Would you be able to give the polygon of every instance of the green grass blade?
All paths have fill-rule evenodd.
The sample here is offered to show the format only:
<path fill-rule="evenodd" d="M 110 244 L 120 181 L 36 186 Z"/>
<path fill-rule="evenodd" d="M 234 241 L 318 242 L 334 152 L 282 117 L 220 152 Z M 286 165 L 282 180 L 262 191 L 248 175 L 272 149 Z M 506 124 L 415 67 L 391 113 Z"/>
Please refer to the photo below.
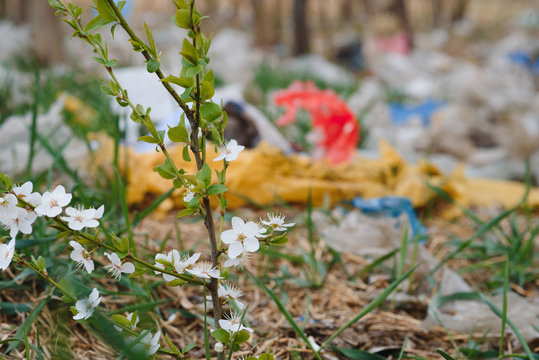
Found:
<path fill-rule="evenodd" d="M 401 250 L 397 248 L 375 259 L 372 263 L 368 265 L 364 268 L 357 274 L 353 276 L 350 280 L 354 280 L 362 277 L 368 273 L 369 273 L 376 267 L 392 257 L 398 252 Z"/>
<path fill-rule="evenodd" d="M 504 270 L 503 268 L 504 276 L 504 286 L 503 295 L 502 316 L 501 318 L 502 320 L 499 351 L 499 358 L 502 358 L 504 352 L 503 349 L 506 322 L 507 320 L 507 297 L 509 278 L 509 259 L 507 256 L 504 265 Z"/>
<path fill-rule="evenodd" d="M 367 314 L 373 310 L 383 302 L 400 284 L 403 281 L 418 267 L 414 266 L 399 278 L 397 279 L 389 286 L 378 296 L 361 311 L 332 335 L 323 343 L 322 342 L 321 348 L 327 347 L 331 341 L 347 328 Z"/>
<path fill-rule="evenodd" d="M 34 322 L 44 306 L 47 304 L 51 297 L 47 297 L 42 301 L 35 307 L 15 333 L 14 338 L 24 338 L 26 334 L 31 327 Z M 6 351 L 6 354 L 12 350 L 17 347 L 17 343 L 13 342 L 15 343 L 11 343 Z"/>
<path fill-rule="evenodd" d="M 507 323 L 512 330 L 524 349 L 529 359 L 533 360 L 534 358 L 533 354 L 527 343 L 514 323 L 508 318 L 505 319 Z M 495 315 L 503 319 L 503 312 L 492 303 L 488 297 L 481 293 L 480 295 L 481 299 L 491 310 Z"/>
<path fill-rule="evenodd" d="M 274 292 L 269 289 L 266 285 L 249 271 L 245 270 L 250 277 L 256 282 L 258 286 L 262 288 L 275 303 L 278 307 L 281 312 L 298 335 L 300 336 L 313 352 L 317 359 L 321 360 L 321 358 L 317 351 L 316 351 L 307 337 L 300 327 L 295 321 L 291 315 L 286 309 Z"/>
<path fill-rule="evenodd" d="M 436 349 L 436 353 L 437 352 L 446 360 L 456 360 L 453 357 L 444 351 L 440 349 Z"/>

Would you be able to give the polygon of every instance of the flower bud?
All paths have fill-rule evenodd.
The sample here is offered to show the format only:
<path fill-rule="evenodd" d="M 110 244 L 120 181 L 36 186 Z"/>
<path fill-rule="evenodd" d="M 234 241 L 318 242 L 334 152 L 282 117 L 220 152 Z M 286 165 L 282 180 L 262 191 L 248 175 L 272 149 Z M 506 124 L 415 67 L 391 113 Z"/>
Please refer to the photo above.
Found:
<path fill-rule="evenodd" d="M 224 351 L 224 346 L 221 342 L 217 342 L 215 345 L 215 351 L 218 353 L 220 353 Z"/>

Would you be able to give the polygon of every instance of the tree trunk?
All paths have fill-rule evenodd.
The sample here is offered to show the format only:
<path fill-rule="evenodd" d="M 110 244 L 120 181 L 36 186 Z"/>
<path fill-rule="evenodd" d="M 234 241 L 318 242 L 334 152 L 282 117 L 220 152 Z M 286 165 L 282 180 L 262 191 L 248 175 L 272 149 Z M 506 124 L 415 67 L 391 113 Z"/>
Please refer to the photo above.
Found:
<path fill-rule="evenodd" d="M 414 48 L 413 47 L 413 33 L 409 18 L 406 7 L 406 0 L 394 0 L 391 10 L 401 21 L 402 25 L 407 37 L 410 49 Z"/>
<path fill-rule="evenodd" d="M 36 58 L 38 62 L 41 66 L 50 65 L 62 61 L 64 57 L 63 42 L 64 38 L 62 28 L 63 24 L 55 15 L 55 10 L 46 1 L 40 0 L 30 0 L 28 6 L 29 16 L 33 41 L 33 47 Z"/>
<path fill-rule="evenodd" d="M 469 4 L 469 0 L 457 0 L 457 3 L 451 17 L 452 24 L 453 23 L 463 20 L 466 14 L 467 9 Z"/>
<path fill-rule="evenodd" d="M 295 55 L 300 55 L 308 53 L 310 50 L 310 36 L 307 21 L 307 15 L 306 11 L 307 7 L 307 0 L 294 0 L 293 7 L 294 31 L 294 51 Z"/>

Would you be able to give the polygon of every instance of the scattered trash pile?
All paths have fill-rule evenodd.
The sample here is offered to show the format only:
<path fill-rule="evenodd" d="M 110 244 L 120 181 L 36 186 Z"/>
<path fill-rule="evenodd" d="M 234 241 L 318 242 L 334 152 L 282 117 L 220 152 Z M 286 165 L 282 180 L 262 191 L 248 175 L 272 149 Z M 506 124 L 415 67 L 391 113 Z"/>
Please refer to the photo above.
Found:
<path fill-rule="evenodd" d="M 522 179 L 524 175 L 524 159 L 531 156 L 533 164 L 539 164 L 539 99 L 538 66 L 539 43 L 535 41 L 533 33 L 529 34 L 522 30 L 515 30 L 499 42 L 489 45 L 479 43 L 468 45 L 459 58 L 440 51 L 433 38 L 439 34 L 434 33 L 418 38 L 416 50 L 408 56 L 393 52 L 382 54 L 370 65 L 374 76 L 361 83 L 360 89 L 348 101 L 349 106 L 358 113 L 367 109 L 364 124 L 370 134 L 365 143 L 367 149 L 376 149 L 379 139 L 386 139 L 408 160 L 415 161 L 425 155 L 444 172 L 450 171 L 459 163 L 466 163 L 466 175 L 503 179 Z M 535 177 L 539 175 L 539 167 L 535 166 Z"/>

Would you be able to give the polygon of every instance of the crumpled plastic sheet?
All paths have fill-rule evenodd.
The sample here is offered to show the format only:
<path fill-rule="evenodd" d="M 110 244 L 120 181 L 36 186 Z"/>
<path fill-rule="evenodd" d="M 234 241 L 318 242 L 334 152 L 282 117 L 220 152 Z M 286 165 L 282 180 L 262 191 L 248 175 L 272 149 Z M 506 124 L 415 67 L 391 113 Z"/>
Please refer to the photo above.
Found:
<path fill-rule="evenodd" d="M 408 224 L 411 231 L 412 238 L 422 239 L 426 234 L 426 229 L 420 221 L 409 198 L 389 196 L 380 198 L 366 199 L 358 197 L 354 198 L 351 203 L 354 207 L 360 210 L 365 214 L 370 215 L 394 218 L 399 218 L 401 214 L 405 214 L 408 219 Z"/>
<path fill-rule="evenodd" d="M 375 218 L 366 215 L 355 209 L 345 214 L 336 209 L 333 213 L 333 219 L 320 212 L 315 212 L 313 216 L 322 234 L 322 238 L 328 246 L 340 252 L 350 253 L 360 256 L 380 257 L 401 246 L 402 226 L 406 226 L 406 221 L 402 215 L 398 218 L 400 222 L 400 227 L 394 227 L 394 219 L 388 218 Z M 467 333 L 471 331 L 478 333 L 491 332 L 499 333 L 501 329 L 501 319 L 494 314 L 487 305 L 480 301 L 455 300 L 447 303 L 440 307 L 434 306 L 432 300 L 427 317 L 421 322 L 421 327 L 427 330 L 441 323 L 449 330 Z M 511 291 L 508 294 L 508 317 L 516 326 L 527 342 L 539 337 L 539 333 L 534 329 L 533 325 L 539 315 L 539 299 L 525 299 Z M 427 281 L 420 282 L 417 291 L 420 295 L 416 300 L 421 301 L 421 294 L 431 294 L 436 286 L 436 296 L 446 296 L 451 294 L 472 292 L 473 290 L 456 272 L 443 265 L 432 277 L 439 279 L 438 284 L 432 284 Z M 422 244 L 418 244 L 416 261 L 413 265 L 410 255 L 406 260 L 406 266 L 419 265 L 414 274 L 416 279 L 425 279 L 428 273 L 438 265 L 438 261 Z M 490 299 L 498 308 L 502 308 L 502 295 L 497 295 Z M 397 293 L 395 298 L 411 299 L 403 293 Z M 410 242 L 407 254 L 412 254 L 414 245 Z M 400 289 L 406 289 L 408 285 L 405 281 Z M 507 332 L 513 332 L 508 327 Z"/>
<path fill-rule="evenodd" d="M 385 142 L 380 141 L 380 159 L 364 159 L 359 153 L 349 165 L 331 166 L 325 161 L 315 161 L 308 157 L 297 155 L 287 156 L 278 149 L 262 143 L 254 149 L 242 151 L 237 159 L 230 163 L 227 173 L 227 180 L 229 208 L 236 208 L 252 203 L 267 206 L 283 201 L 290 203 L 306 203 L 310 191 L 313 203 L 316 207 L 328 202 L 335 204 L 359 196 L 366 199 L 388 196 L 397 196 L 409 198 L 414 207 L 423 207 L 439 196 L 428 185 L 437 187 L 452 197 L 460 204 L 466 207 L 474 205 L 487 207 L 498 205 L 508 208 L 517 205 L 525 192 L 525 185 L 518 182 L 465 178 L 462 168 L 450 174 L 443 174 L 433 165 L 424 160 L 414 164 L 406 163 L 393 148 Z M 143 202 L 146 195 L 160 196 L 171 188 L 171 181 L 161 178 L 152 168 L 165 161 L 164 154 L 156 152 L 137 154 L 130 148 L 123 148 L 127 153 L 127 162 L 124 166 L 128 173 L 127 199 L 130 204 Z M 188 163 L 182 160 L 182 147 L 170 147 L 169 151 L 179 167 L 184 169 L 190 175 L 197 171 L 194 162 Z M 462 213 L 459 207 L 448 204 L 439 212 L 441 216 L 448 219 L 454 218 Z M 222 162 L 212 161 L 217 155 L 212 145 L 208 144 L 207 154 L 209 166 L 213 169 L 222 169 Z M 532 207 L 539 207 L 539 189 L 532 188 L 528 196 L 528 204 Z M 173 197 L 176 206 L 182 207 L 181 190 L 176 190 Z M 110 157 L 111 151 L 104 146 L 102 163 Z"/>

